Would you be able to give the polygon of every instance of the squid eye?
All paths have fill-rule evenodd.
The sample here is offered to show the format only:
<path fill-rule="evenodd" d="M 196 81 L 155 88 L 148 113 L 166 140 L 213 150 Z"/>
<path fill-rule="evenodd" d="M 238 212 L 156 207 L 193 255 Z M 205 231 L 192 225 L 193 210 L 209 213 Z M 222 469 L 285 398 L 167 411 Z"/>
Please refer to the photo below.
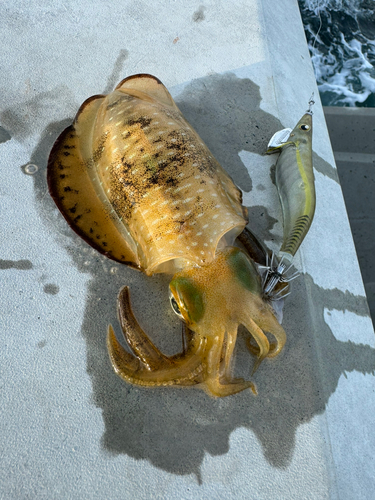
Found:
<path fill-rule="evenodd" d="M 310 126 L 306 124 L 302 124 L 300 127 L 300 129 L 306 131 L 310 130 Z"/>
<path fill-rule="evenodd" d="M 179 277 L 174 277 L 170 284 L 170 299 L 173 310 L 178 316 L 189 324 L 198 323 L 202 317 L 204 312 L 204 304 L 202 294 L 193 281 L 180 275 Z"/>
<path fill-rule="evenodd" d="M 180 319 L 184 320 L 183 315 L 182 315 L 177 302 L 175 298 L 174 298 L 172 294 L 170 294 L 170 300 L 171 306 L 176 315 L 177 315 L 181 318 Z"/>

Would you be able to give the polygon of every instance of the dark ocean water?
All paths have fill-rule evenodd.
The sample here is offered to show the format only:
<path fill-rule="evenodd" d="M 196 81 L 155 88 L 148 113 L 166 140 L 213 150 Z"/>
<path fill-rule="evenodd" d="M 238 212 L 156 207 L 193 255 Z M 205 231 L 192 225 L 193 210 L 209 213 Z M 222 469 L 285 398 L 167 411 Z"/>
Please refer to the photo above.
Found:
<path fill-rule="evenodd" d="M 323 105 L 338 106 L 358 106 L 375 107 L 375 0 L 298 0 L 304 25 L 307 40 Z"/>

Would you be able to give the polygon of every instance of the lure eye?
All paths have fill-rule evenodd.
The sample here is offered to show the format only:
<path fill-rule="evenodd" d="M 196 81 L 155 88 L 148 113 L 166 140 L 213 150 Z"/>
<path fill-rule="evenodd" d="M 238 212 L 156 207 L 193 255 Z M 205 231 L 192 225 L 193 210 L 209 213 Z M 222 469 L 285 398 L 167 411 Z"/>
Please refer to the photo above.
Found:
<path fill-rule="evenodd" d="M 310 126 L 306 124 L 302 124 L 300 127 L 300 129 L 306 131 L 310 130 Z"/>

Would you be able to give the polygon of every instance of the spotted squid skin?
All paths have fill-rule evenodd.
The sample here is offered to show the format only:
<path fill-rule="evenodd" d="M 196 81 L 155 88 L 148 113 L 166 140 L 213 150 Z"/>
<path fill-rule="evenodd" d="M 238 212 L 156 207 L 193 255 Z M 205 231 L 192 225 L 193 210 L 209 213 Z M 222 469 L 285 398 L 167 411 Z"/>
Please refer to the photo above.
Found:
<path fill-rule="evenodd" d="M 202 265 L 212 261 L 219 241 L 228 232 L 230 245 L 247 224 L 247 212 L 241 204 L 241 193 L 196 133 L 184 118 L 164 86 L 156 79 L 144 75 L 147 84 L 144 91 L 139 90 L 140 77 L 127 79 L 119 84 L 115 91 L 106 96 L 91 98 L 82 105 L 74 124 L 75 141 L 80 163 L 86 171 L 96 196 L 95 204 L 103 206 L 114 224 L 127 241 L 134 255 L 131 260 L 148 274 L 165 271 L 165 263 L 172 262 L 178 268 L 180 259 Z M 83 218 L 86 204 L 92 206 L 95 195 L 87 202 L 80 200 Z M 61 205 L 59 197 L 55 195 L 55 201 Z M 66 182 L 70 188 L 71 179 L 66 178 Z M 90 229 L 86 230 L 90 244 Z"/>

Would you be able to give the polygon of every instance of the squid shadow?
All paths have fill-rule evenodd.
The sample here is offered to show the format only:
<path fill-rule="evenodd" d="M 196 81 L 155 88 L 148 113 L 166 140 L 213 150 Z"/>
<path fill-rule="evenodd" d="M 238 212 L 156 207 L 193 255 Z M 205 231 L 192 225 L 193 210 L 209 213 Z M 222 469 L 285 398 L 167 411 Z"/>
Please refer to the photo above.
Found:
<path fill-rule="evenodd" d="M 230 434 L 239 427 L 250 429 L 262 445 L 266 459 L 275 467 L 286 467 L 293 455 L 297 427 L 323 412 L 341 377 L 346 372 L 355 370 L 365 374 L 375 371 L 375 348 L 337 340 L 324 319 L 324 309 L 350 311 L 362 316 L 368 316 L 367 299 L 339 290 L 325 290 L 318 286 L 309 275 L 300 276 L 293 288 L 293 295 L 286 301 L 283 325 L 287 333 L 287 344 L 281 355 L 273 360 L 265 360 L 253 378 L 259 392 L 257 398 L 247 391 L 222 399 L 212 399 L 200 390 L 170 388 L 146 389 L 126 384 L 113 372 L 106 349 L 106 332 L 110 323 L 119 331 L 116 316 L 116 299 L 119 289 L 125 284 L 130 286 L 135 313 L 147 333 L 163 352 L 170 354 L 181 350 L 181 325 L 170 309 L 168 298 L 169 277 L 161 275 L 149 278 L 138 272 L 110 261 L 93 250 L 69 229 L 46 192 L 46 177 L 39 173 L 34 179 L 36 197 L 41 215 L 54 231 L 71 256 L 78 271 L 91 274 L 82 329 L 87 345 L 87 369 L 92 381 L 94 404 L 101 408 L 105 427 L 102 443 L 103 449 L 112 454 L 125 454 L 137 459 L 147 459 L 155 466 L 175 474 L 195 474 L 200 478 L 200 468 L 206 452 L 213 456 L 228 453 Z M 262 154 L 271 135 L 283 126 L 277 119 L 260 108 L 261 99 L 259 88 L 250 79 L 240 79 L 232 74 L 210 76 L 193 82 L 184 89 L 178 100 L 178 106 L 240 188 L 248 192 L 252 187 L 251 178 L 237 154 L 242 150 Z M 49 153 L 57 136 L 72 120 L 49 124 L 30 160 L 45 170 Z M 236 373 L 246 377 L 250 376 L 253 360 L 245 347 L 245 331 L 241 329 L 236 348 Z M 267 238 L 275 220 L 267 216 L 258 227 L 259 237 Z M 315 315 L 312 327 L 311 309 Z"/>

